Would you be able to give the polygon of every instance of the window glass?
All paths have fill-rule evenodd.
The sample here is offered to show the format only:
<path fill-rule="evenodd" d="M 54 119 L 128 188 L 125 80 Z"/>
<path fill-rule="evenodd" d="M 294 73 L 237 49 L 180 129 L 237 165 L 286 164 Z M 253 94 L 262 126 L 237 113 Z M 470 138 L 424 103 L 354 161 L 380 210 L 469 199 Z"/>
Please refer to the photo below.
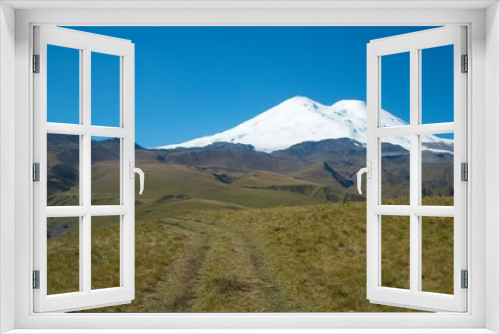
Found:
<path fill-rule="evenodd" d="M 421 136 L 421 145 L 422 149 L 421 153 L 422 161 L 421 173 L 422 181 L 422 205 L 454 206 L 454 134 L 439 135 L 427 135 Z"/>
<path fill-rule="evenodd" d="M 80 217 L 60 217 L 56 218 L 47 218 L 47 295 L 75 292 L 80 291 L 80 256 L 79 247 L 80 243 L 79 236 Z"/>
<path fill-rule="evenodd" d="M 91 79 L 92 77 L 91 98 L 91 125 L 118 127 L 120 126 L 120 57 L 118 56 L 92 52 L 91 58 L 92 64 Z"/>
<path fill-rule="evenodd" d="M 91 172 L 92 178 L 91 189 L 92 199 L 91 201 L 92 205 L 120 205 L 121 201 L 121 182 L 120 184 L 121 170 L 120 163 L 121 141 L 119 138 L 97 137 L 93 136 L 91 144 L 91 157 L 92 167 Z"/>
<path fill-rule="evenodd" d="M 80 50 L 58 46 L 51 45 L 47 45 L 47 122 L 79 124 L 80 120 Z"/>
<path fill-rule="evenodd" d="M 401 53 L 381 56 L 381 106 L 382 110 L 380 123 L 382 127 L 388 127 L 409 125 L 410 119 L 410 52 Z"/>
<path fill-rule="evenodd" d="M 381 138 L 381 185 L 382 205 L 410 205 L 410 199 L 410 141 L 409 136 L 403 136 L 401 137 L 385 137 Z"/>
<path fill-rule="evenodd" d="M 381 286 L 404 289 L 410 289 L 410 217 L 406 216 L 381 216 L 381 243 L 382 247 L 381 262 Z"/>
<path fill-rule="evenodd" d="M 454 234 L 454 219 L 451 217 L 421 217 L 422 267 L 422 281 L 421 285 L 422 291 L 450 294 L 454 294 L 454 242 L 453 238 Z"/>
<path fill-rule="evenodd" d="M 91 282 L 92 290 L 99 289 L 116 287 L 120 287 L 120 249 L 121 245 L 120 236 L 121 216 L 93 216 L 91 219 L 92 228 L 91 229 L 91 268 L 92 278 Z"/>
<path fill-rule="evenodd" d="M 80 167 L 80 136 L 76 135 L 47 134 L 47 206 L 74 206 L 80 204 L 79 194 L 80 188 L 80 177 L 79 173 Z"/>
<path fill-rule="evenodd" d="M 421 123 L 424 124 L 450 122 L 454 122 L 454 62 L 454 49 L 453 45 L 435 47 L 421 50 Z"/>

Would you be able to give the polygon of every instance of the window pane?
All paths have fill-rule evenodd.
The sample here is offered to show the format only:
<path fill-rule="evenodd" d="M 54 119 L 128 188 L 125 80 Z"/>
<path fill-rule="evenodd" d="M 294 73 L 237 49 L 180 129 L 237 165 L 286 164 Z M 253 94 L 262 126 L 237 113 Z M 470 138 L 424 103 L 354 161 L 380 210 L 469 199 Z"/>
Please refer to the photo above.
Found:
<path fill-rule="evenodd" d="M 47 45 L 47 121 L 50 122 L 62 123 L 79 124 L 80 120 L 80 50 L 51 45 Z"/>
<path fill-rule="evenodd" d="M 381 107 L 388 113 L 382 112 L 380 121 L 382 127 L 400 126 L 409 124 L 410 116 L 410 52 L 381 56 Z"/>
<path fill-rule="evenodd" d="M 121 201 L 120 195 L 121 193 L 121 186 L 120 177 L 121 173 L 120 164 L 121 140 L 118 138 L 92 137 L 91 148 L 92 172 L 92 178 L 91 191 L 92 197 L 91 201 L 92 205 L 120 205 Z"/>
<path fill-rule="evenodd" d="M 453 45 L 449 45 L 433 48 L 425 49 L 421 50 L 421 93 L 422 99 L 421 116 L 422 124 L 449 122 L 454 122 L 454 61 L 453 57 L 454 49 Z"/>
<path fill-rule="evenodd" d="M 410 289 L 410 217 L 406 216 L 381 216 L 381 243 L 382 247 L 381 254 L 381 286 L 388 287 L 406 289 Z"/>
<path fill-rule="evenodd" d="M 92 289 L 98 289 L 116 287 L 120 287 L 120 216 L 106 216 L 100 217 L 92 216 L 91 221 L 92 239 L 91 243 Z"/>
<path fill-rule="evenodd" d="M 404 136 L 400 137 L 385 137 L 381 139 L 381 193 L 382 205 L 410 205 L 409 195 L 410 177 L 410 169 L 409 164 L 410 158 L 410 154 L 409 150 L 410 142 L 409 136 Z"/>
<path fill-rule="evenodd" d="M 60 218 L 47 218 L 47 295 L 72 292 L 76 292 L 80 290 L 79 283 L 79 277 L 80 273 L 79 266 L 80 260 L 79 247 L 80 243 L 79 238 L 79 217 L 64 217 Z"/>
<path fill-rule="evenodd" d="M 422 177 L 422 205 L 454 206 L 454 134 L 441 134 L 436 136 L 432 135 L 425 135 L 421 137 L 422 144 L 422 169 L 421 173 Z"/>
<path fill-rule="evenodd" d="M 422 291 L 450 294 L 454 293 L 454 280 L 453 276 L 454 270 L 454 219 L 450 217 L 421 217 L 422 243 Z"/>
<path fill-rule="evenodd" d="M 91 77 L 92 77 L 91 100 L 91 125 L 118 127 L 120 126 L 120 57 L 118 56 L 103 54 L 102 53 L 92 52 L 91 60 L 92 64 Z"/>
<path fill-rule="evenodd" d="M 47 206 L 72 206 L 79 205 L 79 171 L 80 149 L 80 136 L 75 135 L 47 134 Z"/>

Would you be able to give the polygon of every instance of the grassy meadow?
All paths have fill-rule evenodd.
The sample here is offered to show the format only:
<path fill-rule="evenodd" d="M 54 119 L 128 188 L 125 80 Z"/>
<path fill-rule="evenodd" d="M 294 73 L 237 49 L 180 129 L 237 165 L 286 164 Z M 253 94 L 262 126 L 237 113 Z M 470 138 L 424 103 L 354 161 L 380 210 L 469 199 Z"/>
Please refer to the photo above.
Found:
<path fill-rule="evenodd" d="M 259 209 L 199 211 L 168 218 L 136 221 L 136 298 L 131 304 L 91 310 L 91 312 L 386 312 L 401 312 L 413 310 L 370 304 L 366 297 L 366 208 L 363 202 L 352 203 L 266 208 Z M 423 246 L 423 288 L 427 291 L 453 293 L 453 245 L 453 226 L 447 218 L 428 218 L 423 225 L 423 232 L 426 237 Z M 409 288 L 409 225 L 406 217 L 384 216 L 382 222 L 382 281 L 384 286 Z M 119 262 L 119 235 L 117 227 L 103 221 L 102 226 L 93 228 L 92 261 L 93 271 L 92 288 L 116 287 L 116 266 Z M 74 269 L 66 266 L 77 258 L 77 232 L 49 239 L 49 252 L 50 292 L 55 293 L 74 291 L 78 288 L 78 280 L 68 281 Z"/>

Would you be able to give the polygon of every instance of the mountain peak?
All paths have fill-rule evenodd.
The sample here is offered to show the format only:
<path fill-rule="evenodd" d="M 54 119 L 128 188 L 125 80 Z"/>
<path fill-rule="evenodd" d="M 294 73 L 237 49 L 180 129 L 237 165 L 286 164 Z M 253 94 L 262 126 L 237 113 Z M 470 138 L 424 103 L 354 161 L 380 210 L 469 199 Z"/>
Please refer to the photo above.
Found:
<path fill-rule="evenodd" d="M 332 104 L 331 108 L 338 109 L 346 108 L 349 109 L 354 108 L 365 109 L 366 107 L 366 102 L 361 100 L 341 100 Z"/>
<path fill-rule="evenodd" d="M 366 110 L 366 102 L 358 100 L 340 100 L 329 107 L 304 96 L 295 96 L 228 130 L 217 134 L 191 140 L 184 143 L 157 147 L 163 149 L 203 147 L 219 142 L 238 144 L 252 145 L 257 151 L 270 152 L 286 149 L 296 144 L 308 141 L 320 141 L 326 139 L 349 138 L 361 143 L 366 143 L 366 131 L 367 127 Z M 387 126 L 403 126 L 408 124 L 387 111 L 382 111 L 382 125 Z M 409 140 L 404 137 L 394 137 L 386 141 L 409 149 Z M 447 140 L 434 136 L 423 136 L 422 142 L 444 142 Z"/>
<path fill-rule="evenodd" d="M 305 96 L 299 95 L 297 95 L 293 97 L 286 100 L 279 104 L 292 103 L 296 103 L 313 104 L 319 104 L 318 102 L 311 99 Z"/>

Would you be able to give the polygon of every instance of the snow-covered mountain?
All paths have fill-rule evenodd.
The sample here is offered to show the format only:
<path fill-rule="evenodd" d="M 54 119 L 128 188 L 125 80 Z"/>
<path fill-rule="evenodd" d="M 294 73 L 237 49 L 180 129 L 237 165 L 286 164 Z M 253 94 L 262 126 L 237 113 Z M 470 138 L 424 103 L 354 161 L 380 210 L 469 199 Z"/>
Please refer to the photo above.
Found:
<path fill-rule="evenodd" d="M 271 152 L 286 149 L 293 145 L 308 141 L 318 141 L 326 139 L 350 138 L 362 144 L 366 144 L 366 102 L 355 100 L 342 100 L 330 106 L 323 105 L 306 97 L 297 96 L 283 102 L 276 106 L 226 131 L 216 134 L 191 140 L 183 143 L 157 147 L 163 149 L 203 147 L 219 142 L 253 145 L 256 151 Z M 422 144 L 430 146 L 429 150 L 453 151 L 453 140 L 430 135 L 422 136 Z M 386 111 L 382 111 L 382 126 L 403 126 L 408 124 L 401 119 Z M 382 140 L 409 149 L 409 137 L 393 137 Z"/>

